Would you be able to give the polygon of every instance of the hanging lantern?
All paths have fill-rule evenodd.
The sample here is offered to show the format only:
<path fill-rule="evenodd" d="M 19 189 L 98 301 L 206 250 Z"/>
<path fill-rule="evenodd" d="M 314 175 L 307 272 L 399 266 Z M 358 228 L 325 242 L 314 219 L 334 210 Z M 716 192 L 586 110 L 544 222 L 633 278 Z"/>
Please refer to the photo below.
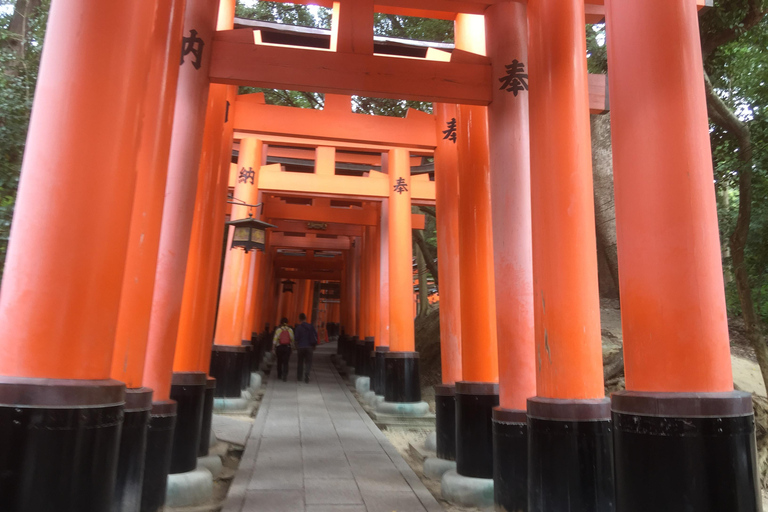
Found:
<path fill-rule="evenodd" d="M 293 292 L 293 285 L 296 283 L 292 281 L 290 279 L 282 281 L 283 289 L 284 294 L 286 292 Z"/>
<path fill-rule="evenodd" d="M 250 216 L 247 218 L 227 222 L 226 225 L 234 227 L 233 239 L 231 248 L 238 248 L 243 249 L 246 253 L 253 249 L 263 251 L 265 247 L 266 229 L 277 227 L 271 224 L 257 220 Z"/>

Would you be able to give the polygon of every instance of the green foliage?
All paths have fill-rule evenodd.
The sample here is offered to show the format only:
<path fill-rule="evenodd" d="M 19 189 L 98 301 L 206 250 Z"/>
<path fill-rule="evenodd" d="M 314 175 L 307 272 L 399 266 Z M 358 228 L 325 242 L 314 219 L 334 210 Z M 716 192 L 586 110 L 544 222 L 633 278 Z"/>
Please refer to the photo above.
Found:
<path fill-rule="evenodd" d="M 768 203 L 768 97 L 768 60 L 765 56 L 768 51 L 768 17 L 764 16 L 751 28 L 744 25 L 744 19 L 750 19 L 747 0 L 717 0 L 714 7 L 700 17 L 700 26 L 705 52 L 725 35 L 732 35 L 736 39 L 711 49 L 711 53 L 705 55 L 705 69 L 717 93 L 742 122 L 747 123 L 751 132 L 753 151 L 752 167 L 753 179 L 752 217 L 745 252 L 745 259 L 756 310 L 763 322 L 768 322 Z M 735 226 L 739 207 L 738 178 L 744 164 L 739 158 L 739 146 L 733 135 L 713 124 L 710 129 L 718 204 L 718 211 L 726 277 L 726 297 L 730 314 L 739 315 L 741 309 L 735 284 L 730 278 L 733 272 L 727 241 Z M 768 3 L 763 1 L 762 10 L 768 9 Z"/>
<path fill-rule="evenodd" d="M 236 6 L 236 17 L 268 22 L 274 22 L 289 25 L 331 29 L 331 10 L 323 7 L 275 2 L 261 1 L 257 2 L 251 7 L 244 4 L 242 0 L 238 0 Z"/>
<path fill-rule="evenodd" d="M 23 35 L 10 30 L 15 2 L 8 0 L 0 0 L 0 278 L 4 265 L 7 245 L 31 110 L 50 0 L 43 0 L 39 8 L 35 9 Z"/>
<path fill-rule="evenodd" d="M 603 74 L 607 73 L 607 49 L 605 43 L 606 32 L 604 22 L 603 24 L 587 25 L 586 28 L 588 67 L 589 73 Z"/>
<path fill-rule="evenodd" d="M 445 20 L 441 20 L 376 13 L 374 21 L 374 34 L 378 36 L 383 36 L 421 41 L 438 42 L 443 42 L 450 43 L 454 41 L 454 29 L 453 22 Z"/>

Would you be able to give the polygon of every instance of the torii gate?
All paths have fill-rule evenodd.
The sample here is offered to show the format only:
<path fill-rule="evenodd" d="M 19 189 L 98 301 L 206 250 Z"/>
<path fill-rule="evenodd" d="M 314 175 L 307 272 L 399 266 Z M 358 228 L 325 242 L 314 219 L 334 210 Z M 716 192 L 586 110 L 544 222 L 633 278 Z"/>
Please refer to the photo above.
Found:
<path fill-rule="evenodd" d="M 457 469 L 444 477 L 444 491 L 460 478 L 493 476 L 496 504 L 511 510 L 679 511 L 687 508 L 759 511 L 751 399 L 733 390 L 697 19 L 703 0 L 358 0 L 318 1 L 335 12 L 327 46 L 278 45 L 262 29 L 233 29 L 234 0 L 162 0 L 139 2 L 53 1 L 0 298 L 0 396 L 0 425 L 7 437 L 0 447 L 0 509 L 101 511 L 138 501 L 145 442 L 147 469 L 141 499 L 147 511 L 162 507 L 166 472 L 184 473 L 196 467 L 206 392 L 213 396 L 208 377 L 219 252 L 234 126 L 228 108 L 237 101 L 234 84 L 436 102 L 436 159 L 448 180 L 435 182 L 438 216 L 454 219 L 438 227 L 452 254 L 460 254 L 445 295 L 461 298 L 459 320 L 443 328 L 445 383 L 439 408 L 455 407 Z M 590 79 L 586 71 L 584 22 L 606 20 L 627 391 L 605 398 L 602 375 L 589 143 Z M 456 20 L 456 50 L 380 54 L 373 39 L 374 12 Z M 391 382 L 404 382 L 414 363 L 403 303 L 390 303 Z M 389 151 L 390 186 L 410 188 L 409 150 L 399 146 Z M 388 216 L 402 229 L 410 220 L 410 197 L 390 194 Z M 405 252 L 411 240 L 390 235 L 391 254 Z M 403 268 L 390 266 L 390 289 L 405 282 Z M 258 142 L 251 136 L 246 157 L 259 169 Z M 454 125 L 457 142 L 438 135 Z M 57 251 L 39 251 L 41 240 Z M 243 264 L 233 281 L 251 270 Z"/>

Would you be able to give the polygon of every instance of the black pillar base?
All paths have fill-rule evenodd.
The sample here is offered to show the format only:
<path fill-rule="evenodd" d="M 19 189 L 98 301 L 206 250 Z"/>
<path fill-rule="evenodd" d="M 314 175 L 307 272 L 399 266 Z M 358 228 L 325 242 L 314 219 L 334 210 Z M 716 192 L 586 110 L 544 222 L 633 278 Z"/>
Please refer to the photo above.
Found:
<path fill-rule="evenodd" d="M 498 384 L 494 383 L 460 381 L 456 383 L 455 391 L 456 429 L 456 453 L 457 473 L 462 476 L 489 479 L 493 477 L 492 409 L 499 405 Z"/>
<path fill-rule="evenodd" d="M 194 470 L 197 465 L 197 454 L 199 448 L 206 388 L 207 384 L 207 374 L 200 372 L 174 372 L 172 378 L 171 397 L 177 404 L 177 419 L 174 433 L 170 472 L 172 474 L 184 473 Z"/>
<path fill-rule="evenodd" d="M 264 345 L 263 341 L 261 337 L 258 333 L 252 333 L 251 342 L 252 350 L 251 363 L 250 368 L 251 372 L 257 372 L 260 370 L 264 352 Z"/>
<path fill-rule="evenodd" d="M 380 346 L 374 348 L 374 362 L 373 375 L 371 379 L 371 389 L 379 396 L 383 396 L 386 391 L 386 361 L 385 356 L 388 351 L 389 353 L 389 347 Z"/>
<path fill-rule="evenodd" d="M 497 510 L 524 512 L 528 511 L 528 450 L 527 417 L 526 411 L 505 409 L 497 407 L 493 411 L 493 444 L 494 456 L 493 460 L 494 502 Z"/>
<path fill-rule="evenodd" d="M 246 351 L 241 371 L 241 390 L 245 390 L 250 387 L 251 375 L 251 367 L 253 356 L 253 348 L 251 344 L 250 340 L 242 340 L 241 345 L 245 347 Z"/>
<path fill-rule="evenodd" d="M 435 394 L 436 438 L 436 447 L 437 457 L 446 460 L 452 461 L 456 460 L 456 404 L 455 397 L 456 389 L 455 385 L 449 385 L 443 384 L 434 386 Z"/>
<path fill-rule="evenodd" d="M 756 466 L 755 429 L 751 394 L 743 392 L 717 393 L 645 393 L 624 391 L 612 395 L 613 412 L 617 509 L 626 512 L 654 511 L 659 512 L 685 511 L 708 512 L 757 512 L 761 510 L 761 498 L 759 492 L 759 476 Z"/>
<path fill-rule="evenodd" d="M 31 512 L 102 512 L 111 508 L 115 485 L 125 389 L 123 383 L 110 380 L 91 381 L 42 379 L 2 377 L 0 386 L 0 510 Z"/>
<path fill-rule="evenodd" d="M 393 403 L 412 403 L 421 401 L 420 373 L 419 372 L 419 354 L 416 352 L 385 352 L 385 401 Z"/>
<path fill-rule="evenodd" d="M 247 364 L 247 352 L 248 348 L 244 346 L 236 346 L 214 345 L 212 352 L 210 368 L 210 376 L 216 379 L 215 397 L 224 398 L 240 398 L 242 393 L 244 380 L 243 373 L 249 368 Z"/>
<path fill-rule="evenodd" d="M 359 340 L 359 336 L 353 336 L 349 338 L 346 344 L 346 348 L 344 358 L 346 365 L 353 368 L 356 362 L 357 352 L 357 344 Z"/>
<path fill-rule="evenodd" d="M 152 401 L 152 390 L 148 388 L 138 388 L 136 389 L 127 389 L 124 410 L 124 419 L 121 434 L 116 482 L 111 512 L 139 512 L 140 508 L 147 436 L 147 432 Z"/>
<path fill-rule="evenodd" d="M 200 442 L 198 452 L 198 457 L 203 457 L 209 455 L 210 435 L 211 429 L 215 390 L 216 386 L 216 379 L 208 376 L 207 380 L 204 399 L 203 414 L 201 425 Z"/>
<path fill-rule="evenodd" d="M 610 418 L 610 403 L 608 399 L 581 400 L 563 400 L 535 397 L 528 400 L 528 428 L 529 512 L 550 512 L 556 510 L 580 512 L 613 512 L 615 508 L 612 429 Z"/>
<path fill-rule="evenodd" d="M 170 470 L 177 406 L 176 402 L 171 400 L 162 402 L 154 402 L 150 411 L 145 454 L 145 464 L 141 500 L 140 512 L 162 512 L 165 501 L 168 475 Z"/>
<path fill-rule="evenodd" d="M 375 350 L 375 337 L 366 337 L 364 342 L 363 363 L 363 372 L 358 374 L 373 378 L 373 367 L 371 357 Z"/>
<path fill-rule="evenodd" d="M 363 355 L 365 343 L 364 340 L 359 340 L 359 339 L 355 342 L 354 353 L 354 366 L 356 375 L 361 375 L 364 370 L 364 366 Z"/>

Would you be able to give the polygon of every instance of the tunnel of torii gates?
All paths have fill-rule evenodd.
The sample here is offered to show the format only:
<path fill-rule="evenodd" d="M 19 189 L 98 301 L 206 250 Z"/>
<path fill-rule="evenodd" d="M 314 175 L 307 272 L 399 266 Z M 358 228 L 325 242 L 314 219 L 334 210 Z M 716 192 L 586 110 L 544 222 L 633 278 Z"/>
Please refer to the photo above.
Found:
<path fill-rule="evenodd" d="M 456 461 L 458 475 L 494 479 L 495 500 L 506 511 L 759 511 L 751 396 L 733 389 L 698 27 L 696 0 L 347 0 L 316 2 L 334 10 L 332 31 L 234 25 L 234 0 L 160 0 L 146 2 L 52 1 L 0 299 L 0 509 L 18 511 L 159 510 L 168 475 L 191 471 L 206 443 L 214 387 L 223 398 L 240 392 L 242 375 L 220 369 L 247 365 L 243 341 L 280 316 L 311 310 L 315 290 L 340 282 L 340 307 L 332 313 L 341 324 L 340 354 L 357 372 L 368 372 L 385 405 L 420 403 L 413 320 L 411 229 L 421 227 L 410 206 L 437 203 L 443 385 L 437 388 L 438 456 Z M 604 397 L 588 113 L 605 111 L 610 91 L 626 391 Z M 373 38 L 373 12 L 456 20 L 455 48 Z M 351 114 L 351 94 L 434 102 L 434 116 L 412 111 L 404 120 Z M 252 215 L 271 224 L 264 252 L 221 249 L 228 207 L 234 220 Z M 323 112 L 264 105 L 261 95 L 237 96 L 238 85 L 327 93 Z M 606 19 L 610 76 L 587 76 L 584 25 Z M 434 156 L 434 182 L 422 157 Z M 294 292 L 281 293 L 282 280 L 295 281 Z M 231 167 L 234 192 L 227 204 Z"/>

